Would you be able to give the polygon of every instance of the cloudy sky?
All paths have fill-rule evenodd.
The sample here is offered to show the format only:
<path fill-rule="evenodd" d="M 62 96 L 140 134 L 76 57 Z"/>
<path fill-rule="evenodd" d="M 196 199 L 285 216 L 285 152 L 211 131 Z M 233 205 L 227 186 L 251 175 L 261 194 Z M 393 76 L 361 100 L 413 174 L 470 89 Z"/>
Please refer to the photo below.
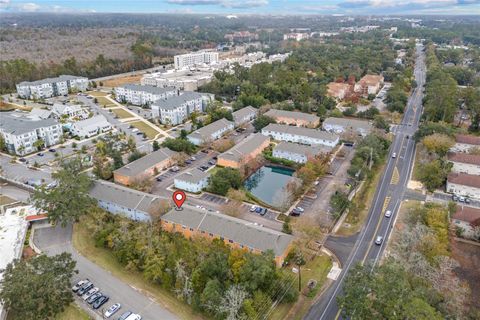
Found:
<path fill-rule="evenodd" d="M 254 13 L 265 14 L 394 14 L 480 14 L 480 0 L 129 0 L 61 0 L 57 1 L 43 0 L 0 0 L 0 12 L 117 12 L 152 13 L 207 13 L 230 14 Z"/>

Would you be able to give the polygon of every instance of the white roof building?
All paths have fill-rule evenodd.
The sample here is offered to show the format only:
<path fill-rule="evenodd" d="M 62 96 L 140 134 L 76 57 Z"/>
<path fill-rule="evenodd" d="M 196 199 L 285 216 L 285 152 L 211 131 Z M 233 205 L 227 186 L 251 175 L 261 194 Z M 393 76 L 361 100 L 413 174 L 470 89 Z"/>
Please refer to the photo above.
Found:
<path fill-rule="evenodd" d="M 113 129 L 113 127 L 107 120 L 103 115 L 98 115 L 91 118 L 82 121 L 74 122 L 70 128 L 71 133 L 75 136 L 82 138 L 86 138 L 94 136 L 101 133 L 109 131 Z"/>

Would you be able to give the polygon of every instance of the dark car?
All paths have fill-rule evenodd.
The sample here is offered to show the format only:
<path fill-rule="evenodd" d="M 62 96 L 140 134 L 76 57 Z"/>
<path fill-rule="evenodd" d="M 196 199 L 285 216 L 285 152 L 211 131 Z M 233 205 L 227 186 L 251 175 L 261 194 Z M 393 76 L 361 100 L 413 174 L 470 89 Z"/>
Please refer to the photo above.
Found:
<path fill-rule="evenodd" d="M 218 160 L 218 158 L 219 157 L 215 156 L 211 159 L 216 160 Z"/>
<path fill-rule="evenodd" d="M 213 160 L 208 161 L 208 164 L 213 165 L 217 164 L 216 163 L 216 161 L 212 159 Z"/>
<path fill-rule="evenodd" d="M 140 131 L 135 134 L 137 135 L 143 135 L 144 133 Z"/>
<path fill-rule="evenodd" d="M 209 151 L 205 149 L 203 150 L 201 150 L 201 152 L 206 153 L 210 152 Z"/>
<path fill-rule="evenodd" d="M 87 283 L 80 288 L 77 293 L 78 296 L 82 296 L 84 294 L 94 286 L 92 282 L 89 282 Z"/>
<path fill-rule="evenodd" d="M 51 148 L 50 147 L 49 152 L 53 152 L 51 153 L 56 152 L 56 149 L 52 148 Z"/>
<path fill-rule="evenodd" d="M 185 160 L 185 164 L 190 164 L 193 162 L 190 160 Z"/>
<path fill-rule="evenodd" d="M 128 318 L 132 313 L 131 311 L 126 311 L 128 312 L 124 312 L 118 319 L 119 320 L 124 320 Z"/>
<path fill-rule="evenodd" d="M 158 177 L 157 176 L 156 181 L 161 182 L 162 180 L 162 178 L 161 177 Z"/>
<path fill-rule="evenodd" d="M 98 292 L 94 294 L 85 301 L 89 304 L 95 303 L 94 302 L 102 296 L 103 296 L 103 294 L 99 292 Z"/>
<path fill-rule="evenodd" d="M 109 300 L 109 297 L 104 295 L 99 298 L 92 304 L 92 308 L 94 309 L 98 309 L 99 308 Z"/>
<path fill-rule="evenodd" d="M 263 210 L 263 208 L 261 207 L 257 207 L 255 210 L 256 213 L 261 213 Z"/>
<path fill-rule="evenodd" d="M 21 162 L 26 162 L 28 161 L 24 158 L 19 158 L 18 160 Z"/>
<path fill-rule="evenodd" d="M 293 209 L 290 214 L 292 216 L 300 216 L 301 214 L 301 212 L 295 209 Z"/>
<path fill-rule="evenodd" d="M 40 153 L 37 154 L 38 156 L 43 157 L 44 155 L 44 154 L 40 152 Z"/>

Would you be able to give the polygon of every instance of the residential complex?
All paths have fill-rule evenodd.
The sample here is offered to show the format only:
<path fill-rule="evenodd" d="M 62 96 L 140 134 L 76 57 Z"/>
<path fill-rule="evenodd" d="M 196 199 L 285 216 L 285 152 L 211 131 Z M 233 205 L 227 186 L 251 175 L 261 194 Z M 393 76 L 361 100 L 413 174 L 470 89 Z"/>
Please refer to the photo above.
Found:
<path fill-rule="evenodd" d="M 480 199 L 480 176 L 467 174 L 463 173 L 450 173 L 447 178 L 446 191 L 453 194 L 460 196 L 468 197 L 478 199 Z"/>
<path fill-rule="evenodd" d="M 251 106 L 247 106 L 232 113 L 235 126 L 237 127 L 249 122 L 255 119 L 257 114 L 258 110 L 254 108 Z"/>
<path fill-rule="evenodd" d="M 196 145 L 200 145 L 212 142 L 218 139 L 223 135 L 229 131 L 234 130 L 234 123 L 229 121 L 224 118 L 216 121 L 208 125 L 196 130 L 187 136 L 189 141 Z"/>
<path fill-rule="evenodd" d="M 480 155 L 471 154 L 463 153 L 448 153 L 448 161 L 453 164 L 452 170 L 453 172 L 470 174 L 471 175 L 480 175 Z"/>
<path fill-rule="evenodd" d="M 354 89 L 355 92 L 367 96 L 371 94 L 375 94 L 380 90 L 382 85 L 384 81 L 384 77 L 380 75 L 366 75 L 363 77 L 355 84 Z"/>
<path fill-rule="evenodd" d="M 193 92 L 184 92 L 183 94 L 166 99 L 160 99 L 155 101 L 151 106 L 152 112 L 152 116 L 159 119 L 160 123 L 174 125 L 180 124 L 187 120 L 188 116 L 195 111 L 200 113 L 205 110 L 209 102 L 213 100 L 213 95 Z"/>
<path fill-rule="evenodd" d="M 306 40 L 310 38 L 310 34 L 308 33 L 289 33 L 283 35 L 283 40 L 293 40 L 297 41 Z"/>
<path fill-rule="evenodd" d="M 183 69 L 189 67 L 193 67 L 198 65 L 209 64 L 214 64 L 219 62 L 219 56 L 218 52 L 208 51 L 199 51 L 201 52 L 196 52 L 174 56 L 174 63 L 175 69 Z"/>
<path fill-rule="evenodd" d="M 125 216 L 133 220 L 140 221 L 151 221 L 151 216 L 155 214 L 155 210 L 158 203 L 161 199 L 156 196 L 102 180 L 96 180 L 90 191 L 90 196 L 97 200 L 97 205 L 101 208 L 113 214 L 117 214 Z"/>
<path fill-rule="evenodd" d="M 262 134 L 267 136 L 271 136 L 274 140 L 283 141 L 293 142 L 298 143 L 309 145 L 323 145 L 329 147 L 335 147 L 339 142 L 339 136 L 335 134 L 329 132 L 321 131 L 316 129 L 312 129 L 278 124 L 270 124 L 262 129 Z"/>
<path fill-rule="evenodd" d="M 270 138 L 259 133 L 255 133 L 257 134 L 252 134 L 233 147 L 227 151 L 219 155 L 217 163 L 220 166 L 226 167 L 239 168 L 246 164 L 251 160 L 261 154 L 264 149 L 268 147 L 270 142 Z"/>
<path fill-rule="evenodd" d="M 351 85 L 347 83 L 330 82 L 327 86 L 327 95 L 334 98 L 341 100 L 342 100 L 350 93 L 351 89 Z"/>
<path fill-rule="evenodd" d="M 457 228 L 459 228 L 462 230 L 461 235 L 462 237 L 467 238 L 474 239 L 475 235 L 478 234 L 478 229 L 480 226 L 480 209 L 465 206 L 461 205 L 458 205 L 454 214 L 452 215 L 451 220 L 452 224 Z"/>
<path fill-rule="evenodd" d="M 52 108 L 52 111 L 54 115 L 58 118 L 75 119 L 73 118 L 80 119 L 84 119 L 88 118 L 89 114 L 89 112 L 84 108 L 80 105 L 75 105 L 63 104 L 55 103 Z"/>
<path fill-rule="evenodd" d="M 326 131 L 332 132 L 338 134 L 352 134 L 361 136 L 365 136 L 369 134 L 373 129 L 373 125 L 369 121 L 350 118 L 340 118 L 330 117 L 326 118 L 322 124 L 322 128 Z"/>
<path fill-rule="evenodd" d="M 263 115 L 273 118 L 277 123 L 292 125 L 307 127 L 312 128 L 318 127 L 320 123 L 320 118 L 317 116 L 311 114 L 300 112 L 280 110 L 278 109 L 271 109 Z"/>
<path fill-rule="evenodd" d="M 85 91 L 88 86 L 88 78 L 68 75 L 62 75 L 56 78 L 48 78 L 41 80 L 30 82 L 22 82 L 16 85 L 17 93 L 20 98 L 31 99 L 40 99 L 49 98 L 55 96 L 65 95 L 73 91 Z"/>
<path fill-rule="evenodd" d="M 198 193 L 208 186 L 209 179 L 210 173 L 206 171 L 202 171 L 197 168 L 195 168 L 190 171 L 185 172 L 178 176 L 174 178 L 174 184 L 175 188 L 194 193 Z"/>
<path fill-rule="evenodd" d="M 115 182 L 126 185 L 130 185 L 139 179 L 145 178 L 149 178 L 157 174 L 161 171 L 171 166 L 174 162 L 174 157 L 176 153 L 167 148 L 162 148 L 129 163 L 113 172 Z"/>
<path fill-rule="evenodd" d="M 81 138 L 86 138 L 94 136 L 101 133 L 107 132 L 113 129 L 113 127 L 103 115 L 98 115 L 91 118 L 84 120 L 78 121 L 73 123 L 69 129 L 72 135 Z"/>
<path fill-rule="evenodd" d="M 200 236 L 209 239 L 220 239 L 227 245 L 237 249 L 244 249 L 257 254 L 270 250 L 274 253 L 276 265 L 281 267 L 291 247 L 293 237 L 287 234 L 256 225 L 250 222 L 229 216 L 221 213 L 211 212 L 184 205 L 180 211 L 176 210 L 171 211 L 162 216 L 161 220 L 162 228 L 169 232 L 178 232 L 189 238 L 196 236 Z"/>
<path fill-rule="evenodd" d="M 206 84 L 210 82 L 213 77 L 213 70 L 202 71 L 198 70 L 182 69 L 184 70 L 169 70 L 165 72 L 161 72 L 149 74 L 144 75 L 141 80 L 141 85 L 148 85 L 162 87 L 173 87 L 179 90 L 190 91 L 195 91 L 201 86 Z"/>
<path fill-rule="evenodd" d="M 296 162 L 297 163 L 306 163 L 310 159 L 315 157 L 323 153 L 327 153 L 331 151 L 331 148 L 327 147 L 314 146 L 310 146 L 302 145 L 294 143 L 282 141 L 274 147 L 272 153 L 273 157 L 287 160 Z"/>
<path fill-rule="evenodd" d="M 472 149 L 476 148 L 480 148 L 480 137 L 476 136 L 470 135 L 457 134 L 455 137 L 455 144 L 451 149 L 451 151 L 458 152 L 468 152 Z"/>
<path fill-rule="evenodd" d="M 56 144 L 60 142 L 63 134 L 62 126 L 55 119 L 44 119 L 40 120 L 27 117 L 26 114 L 18 112 L 3 112 L 0 117 L 0 133 L 4 139 L 6 148 L 9 153 L 10 153 L 22 156 L 37 151 L 36 142 L 40 140 L 43 141 L 43 146 L 48 147 Z"/>
<path fill-rule="evenodd" d="M 148 106 L 157 100 L 162 99 L 167 99 L 174 96 L 178 96 L 178 89 L 171 87 L 167 87 L 163 88 L 147 85 L 143 85 L 127 84 L 122 86 L 115 88 L 115 92 L 116 100 L 120 102 L 127 103 L 140 106 Z"/>

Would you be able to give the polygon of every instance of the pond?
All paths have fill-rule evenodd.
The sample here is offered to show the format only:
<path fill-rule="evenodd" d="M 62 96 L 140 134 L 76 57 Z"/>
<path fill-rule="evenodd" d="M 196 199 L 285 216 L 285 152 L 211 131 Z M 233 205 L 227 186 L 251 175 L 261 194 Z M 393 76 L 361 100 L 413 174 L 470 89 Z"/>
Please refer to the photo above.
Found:
<path fill-rule="evenodd" d="M 274 207 L 280 207 L 285 197 L 285 188 L 288 183 L 296 178 L 292 177 L 294 170 L 284 168 L 269 166 L 262 166 L 245 181 L 244 185 L 247 190 L 254 196 L 265 203 Z"/>

